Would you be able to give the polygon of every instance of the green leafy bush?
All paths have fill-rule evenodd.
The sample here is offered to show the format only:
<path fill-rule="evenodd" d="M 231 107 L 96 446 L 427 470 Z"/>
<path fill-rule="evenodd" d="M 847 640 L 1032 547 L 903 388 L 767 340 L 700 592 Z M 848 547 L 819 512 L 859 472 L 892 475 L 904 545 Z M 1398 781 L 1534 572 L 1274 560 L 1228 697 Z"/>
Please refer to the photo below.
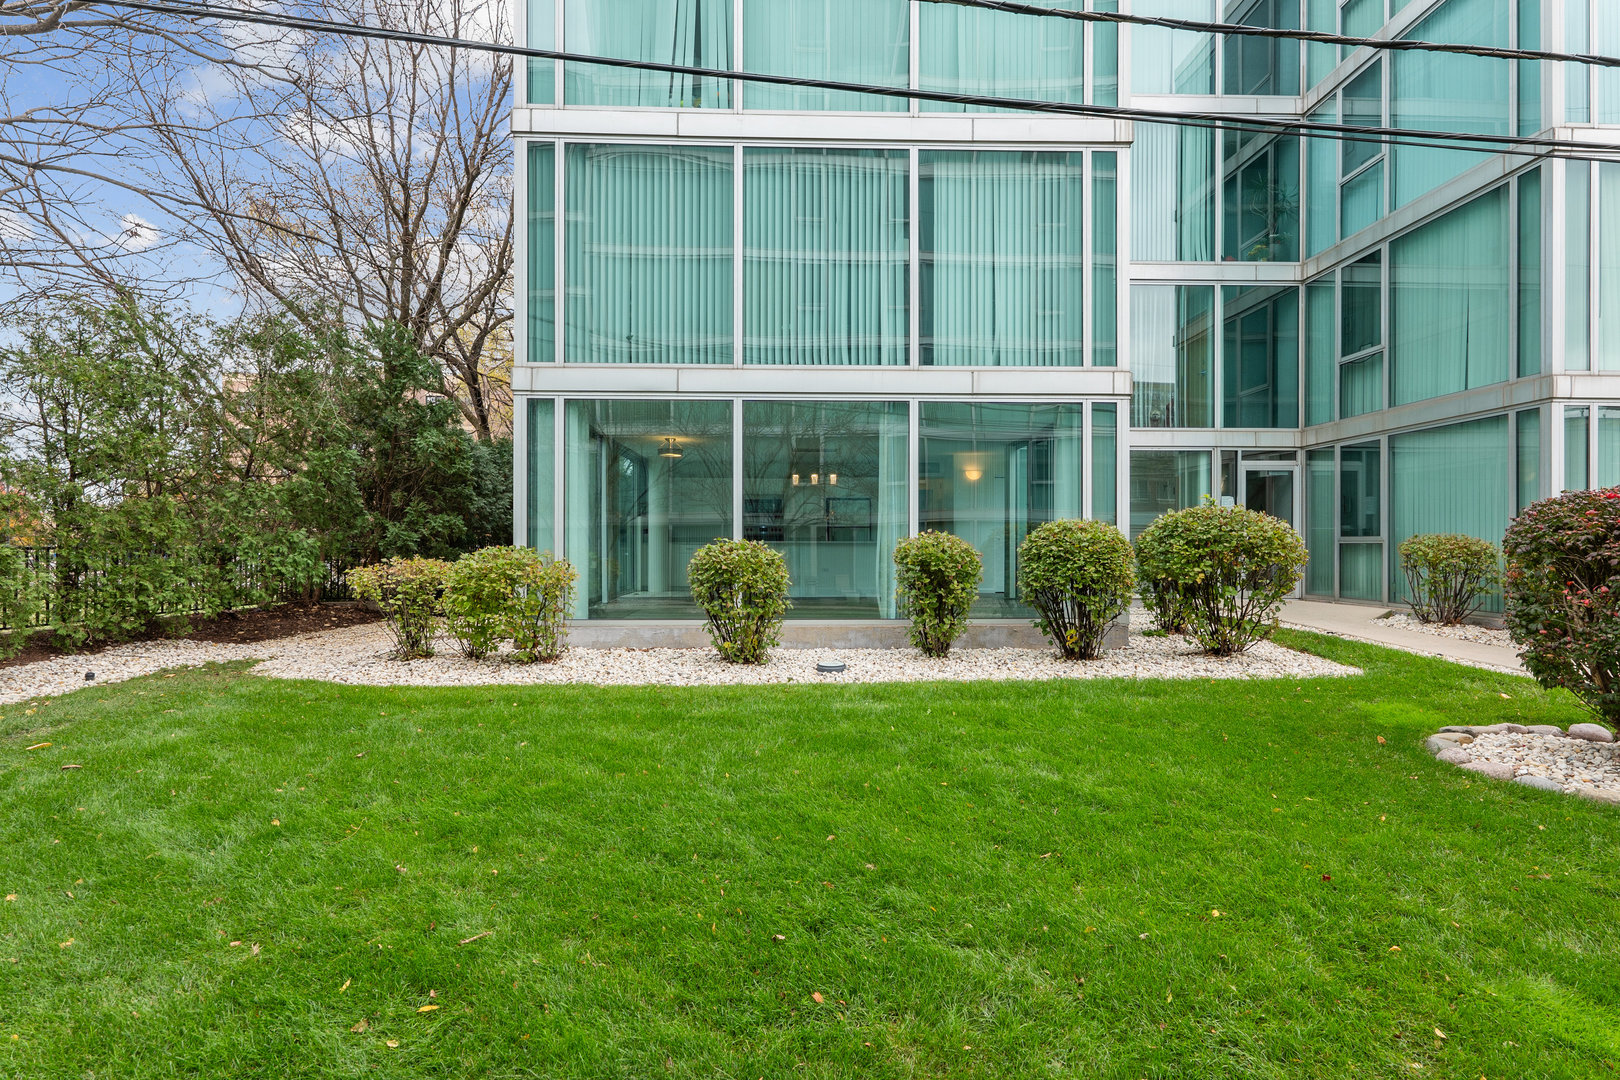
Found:
<path fill-rule="evenodd" d="M 21 650 L 29 638 L 31 624 L 40 607 L 40 591 L 28 566 L 26 554 L 21 548 L 0 540 L 0 627 L 8 627 L 8 631 L 0 631 L 0 659 L 7 659 Z"/>
<path fill-rule="evenodd" d="M 1174 593 L 1186 612 L 1191 634 L 1210 654 L 1233 655 L 1270 636 L 1275 627 L 1277 611 L 1301 579 L 1307 558 L 1306 546 L 1295 530 L 1280 519 L 1241 507 L 1226 507 L 1207 502 L 1202 506 L 1164 514 L 1142 533 L 1152 560 L 1137 552 L 1145 573 Z"/>
<path fill-rule="evenodd" d="M 1488 590 L 1499 581 L 1500 556 L 1495 544 L 1463 534 L 1425 534 L 1412 537 L 1399 546 L 1398 555 L 1409 586 L 1412 610 L 1422 622 L 1457 625 L 1478 608 Z"/>
<path fill-rule="evenodd" d="M 554 558 L 549 552 L 539 555 L 529 551 L 531 557 L 524 569 L 521 592 L 517 599 L 510 632 L 518 658 L 523 660 L 549 662 L 557 660 L 565 652 L 569 618 L 573 609 L 577 572 L 568 560 Z"/>
<path fill-rule="evenodd" d="M 982 557 L 968 542 L 952 534 L 927 530 L 916 536 L 899 540 L 892 556 L 897 569 L 897 597 L 902 610 L 911 621 L 910 640 L 914 646 L 930 657 L 944 657 L 966 628 L 971 607 L 976 599 L 983 574 Z"/>
<path fill-rule="evenodd" d="M 1112 524 L 1085 520 L 1066 520 L 1044 523 L 1028 535 L 1019 547 L 1018 585 L 1023 598 L 1040 614 L 1036 624 L 1067 660 L 1094 659 L 1101 655 L 1105 634 L 1110 623 L 1129 608 L 1134 584 L 1134 560 L 1130 543 Z"/>
<path fill-rule="evenodd" d="M 709 634 L 722 659 L 732 663 L 763 664 L 768 660 L 769 650 L 778 643 L 781 623 L 787 609 L 790 580 L 784 556 L 759 541 L 719 539 L 697 550 L 686 569 L 692 596 L 707 617 Z"/>
<path fill-rule="evenodd" d="M 1179 563 L 1175 555 L 1174 531 L 1157 530 L 1151 526 L 1135 540 L 1134 547 L 1140 592 L 1144 605 L 1154 617 L 1157 629 L 1166 634 L 1185 634 L 1190 626 L 1189 600 L 1181 593 L 1176 575 Z"/>
<path fill-rule="evenodd" d="M 498 651 L 501 642 L 510 638 L 528 567 L 539 559 L 530 549 L 511 547 L 489 547 L 466 554 L 448 567 L 441 604 L 448 630 L 460 645 L 463 655 L 471 659 L 480 659 Z"/>
<path fill-rule="evenodd" d="M 348 571 L 347 578 L 358 598 L 378 604 L 396 643 L 395 657 L 403 659 L 433 656 L 437 619 L 441 612 L 440 598 L 451 565 L 439 559 L 394 557 L 378 564 Z"/>
<path fill-rule="evenodd" d="M 1613 727 L 1620 726 L 1620 489 L 1573 492 L 1534 504 L 1509 527 L 1505 536 L 1507 625 L 1513 641 L 1521 648 L 1526 668 L 1543 686 L 1566 688 Z"/>

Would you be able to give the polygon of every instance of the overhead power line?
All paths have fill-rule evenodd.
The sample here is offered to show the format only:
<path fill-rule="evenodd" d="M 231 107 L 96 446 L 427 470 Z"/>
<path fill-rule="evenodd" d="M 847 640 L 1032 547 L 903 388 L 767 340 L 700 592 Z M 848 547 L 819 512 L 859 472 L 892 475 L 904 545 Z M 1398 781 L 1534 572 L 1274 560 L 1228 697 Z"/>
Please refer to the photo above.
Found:
<path fill-rule="evenodd" d="M 1341 142 L 1376 143 L 1521 156 L 1556 156 L 1578 160 L 1615 161 L 1617 154 L 1577 140 L 1335 124 L 1316 121 L 1069 103 L 942 91 L 740 71 L 542 49 L 265 12 L 248 11 L 191 0 L 84 0 L 87 4 L 400 43 L 463 49 L 517 57 L 649 71 L 720 81 L 735 80 L 752 83 L 1019 111 L 1219 130 L 1233 130 L 1328 139 Z"/>
<path fill-rule="evenodd" d="M 1111 12 L 1086 11 L 1037 6 L 1012 0 L 921 0 L 926 3 L 984 9 L 1020 15 L 1056 18 L 1095 23 L 1134 25 L 1212 34 L 1298 40 L 1313 43 L 1392 51 L 1437 52 L 1496 59 L 1563 62 L 1620 69 L 1620 57 L 1597 54 L 1582 54 L 1409 39 L 1390 39 L 1362 37 L 1302 29 L 1268 27 Z"/>

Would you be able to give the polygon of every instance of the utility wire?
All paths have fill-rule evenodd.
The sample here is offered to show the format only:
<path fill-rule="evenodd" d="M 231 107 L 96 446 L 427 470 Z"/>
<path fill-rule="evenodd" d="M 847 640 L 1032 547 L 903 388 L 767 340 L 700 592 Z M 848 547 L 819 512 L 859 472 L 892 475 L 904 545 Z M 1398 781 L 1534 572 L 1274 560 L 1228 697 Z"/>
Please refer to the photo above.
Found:
<path fill-rule="evenodd" d="M 1565 62 L 1620 69 L 1620 57 L 1597 54 L 1583 54 L 1407 39 L 1368 38 L 1312 30 L 1268 27 L 1109 12 L 1072 10 L 1037 6 L 1012 0 L 921 0 L 926 3 L 984 9 L 1013 14 L 1109 24 L 1127 24 L 1212 34 L 1301 40 L 1306 42 L 1394 51 L 1429 51 L 1498 59 Z"/>
<path fill-rule="evenodd" d="M 1575 160 L 1614 161 L 1617 153 L 1575 140 L 1347 125 L 1314 121 L 1094 105 L 949 92 L 749 72 L 542 49 L 272 13 L 247 11 L 190 0 L 85 0 L 86 4 L 375 40 L 463 49 L 527 58 L 658 72 L 714 80 L 744 82 L 1032 112 L 1218 130 L 1234 130 L 1266 134 L 1290 134 L 1348 142 L 1387 144 L 1531 157 L 1554 156 Z"/>

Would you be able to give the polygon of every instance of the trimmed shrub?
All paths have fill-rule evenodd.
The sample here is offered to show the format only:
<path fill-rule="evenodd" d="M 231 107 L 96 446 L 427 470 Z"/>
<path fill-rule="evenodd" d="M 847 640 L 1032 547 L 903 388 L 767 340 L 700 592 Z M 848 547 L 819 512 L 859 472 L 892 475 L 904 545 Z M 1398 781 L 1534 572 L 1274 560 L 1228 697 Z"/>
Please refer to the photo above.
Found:
<path fill-rule="evenodd" d="M 1603 490 L 1572 492 L 1534 504 L 1510 526 L 1505 535 L 1507 626 L 1513 641 L 1521 648 L 1526 668 L 1544 687 L 1565 687 L 1612 727 L 1620 727 L 1620 487 Z"/>
<path fill-rule="evenodd" d="M 1411 610 L 1423 622 L 1457 626 L 1480 606 L 1487 591 L 1500 580 L 1500 556 L 1495 544 L 1463 534 L 1425 534 L 1412 537 L 1399 546 L 1398 555 L 1409 586 Z"/>
<path fill-rule="evenodd" d="M 528 552 L 531 557 L 524 570 L 521 593 L 517 597 L 509 634 L 513 641 L 518 658 L 527 661 L 553 662 L 561 657 L 567 648 L 568 621 L 573 609 L 577 573 L 570 561 L 554 558 L 549 551 L 538 556 L 528 549 L 520 549 Z"/>
<path fill-rule="evenodd" d="M 914 646 L 930 657 L 945 657 L 956 639 L 963 633 L 983 575 L 982 558 L 968 542 L 952 534 L 926 530 L 915 537 L 903 538 L 896 545 L 893 556 L 897 572 L 897 597 L 901 608 L 911 622 L 910 639 Z"/>
<path fill-rule="evenodd" d="M 1024 600 L 1040 614 L 1035 624 L 1051 640 L 1066 660 L 1094 659 L 1101 655 L 1104 637 L 1110 623 L 1130 606 L 1134 580 L 1134 560 L 1130 543 L 1112 524 L 1085 520 L 1064 520 L 1045 523 L 1030 533 L 1019 546 L 1018 586 Z"/>
<path fill-rule="evenodd" d="M 1153 555 L 1149 572 L 1154 580 L 1173 590 L 1187 615 L 1191 635 L 1210 653 L 1223 656 L 1240 653 L 1275 630 L 1277 611 L 1301 579 L 1307 558 L 1306 545 L 1294 529 L 1279 519 L 1241 507 L 1226 507 L 1207 502 L 1201 506 L 1164 514 L 1145 530 L 1142 538 Z"/>
<path fill-rule="evenodd" d="M 347 579 L 358 598 L 378 604 L 396 643 L 395 657 L 405 659 L 433 656 L 437 618 L 441 612 L 440 597 L 451 565 L 439 559 L 395 557 L 375 565 L 349 570 Z"/>
<path fill-rule="evenodd" d="M 1144 605 L 1153 616 L 1158 630 L 1171 634 L 1186 634 L 1190 624 L 1189 602 L 1179 589 L 1174 569 L 1178 563 L 1174 555 L 1173 532 L 1160 531 L 1150 526 L 1135 540 L 1134 549 L 1140 592 Z"/>
<path fill-rule="evenodd" d="M 501 642 L 511 637 L 527 569 L 539 559 L 531 549 L 514 547 L 488 547 L 464 555 L 449 566 L 441 603 L 449 632 L 459 643 L 463 655 L 470 659 L 480 659 L 498 651 Z"/>
<path fill-rule="evenodd" d="M 717 652 L 727 663 L 762 664 L 769 659 L 769 650 L 778 643 L 781 623 L 787 609 L 790 580 L 784 556 L 759 541 L 719 539 L 697 550 L 688 564 L 687 573 L 692 596 L 708 618 L 708 630 Z"/>

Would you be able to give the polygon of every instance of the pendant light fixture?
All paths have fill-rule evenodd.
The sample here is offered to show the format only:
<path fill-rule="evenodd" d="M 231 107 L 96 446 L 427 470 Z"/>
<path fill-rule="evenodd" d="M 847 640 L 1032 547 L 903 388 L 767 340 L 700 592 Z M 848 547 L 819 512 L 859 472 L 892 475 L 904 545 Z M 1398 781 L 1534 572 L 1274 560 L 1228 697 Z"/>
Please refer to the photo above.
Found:
<path fill-rule="evenodd" d="M 659 453 L 660 457 L 677 460 L 683 458 L 683 451 L 675 437 L 667 437 L 663 442 Z"/>

